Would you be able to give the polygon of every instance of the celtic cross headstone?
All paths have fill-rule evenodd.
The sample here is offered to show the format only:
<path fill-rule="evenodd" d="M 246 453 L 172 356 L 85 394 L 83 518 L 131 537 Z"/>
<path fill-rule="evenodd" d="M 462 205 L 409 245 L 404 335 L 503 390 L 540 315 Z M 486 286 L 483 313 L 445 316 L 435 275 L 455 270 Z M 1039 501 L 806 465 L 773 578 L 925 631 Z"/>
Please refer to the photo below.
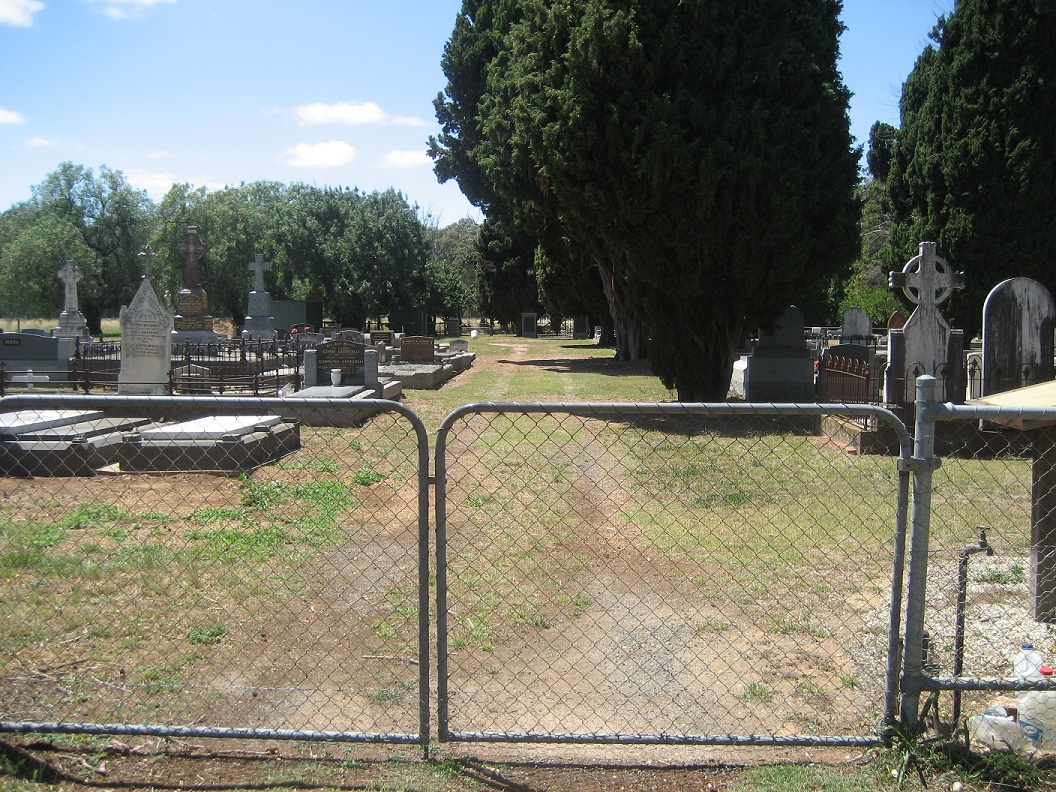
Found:
<path fill-rule="evenodd" d="M 885 377 L 885 401 L 890 404 L 905 405 L 912 403 L 915 393 L 915 379 L 922 375 L 935 376 L 939 381 L 939 398 L 944 401 L 963 402 L 965 388 L 963 331 L 951 329 L 939 310 L 939 306 L 956 290 L 964 287 L 963 275 L 953 271 L 945 260 L 938 256 L 934 242 L 920 242 L 918 254 L 899 271 L 889 273 L 889 284 L 892 289 L 901 289 L 907 299 L 916 306 L 902 329 L 889 329 L 888 336 L 889 359 Z"/>

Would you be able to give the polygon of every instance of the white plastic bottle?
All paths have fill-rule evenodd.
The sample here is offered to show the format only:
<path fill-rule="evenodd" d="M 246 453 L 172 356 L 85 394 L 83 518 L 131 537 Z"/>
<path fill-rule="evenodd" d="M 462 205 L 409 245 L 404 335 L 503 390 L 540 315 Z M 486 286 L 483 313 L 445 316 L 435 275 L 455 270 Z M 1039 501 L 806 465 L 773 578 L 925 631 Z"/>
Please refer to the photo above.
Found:
<path fill-rule="evenodd" d="M 1029 643 L 1023 643 L 1013 662 L 1015 676 L 1019 679 L 1029 679 L 1040 678 L 1042 675 L 1040 669 L 1044 663 L 1044 659 L 1040 653 L 1035 650 L 1033 644 Z"/>
<path fill-rule="evenodd" d="M 1056 689 L 1049 691 L 1025 691 L 1019 693 L 1018 713 L 1019 723 L 1027 737 L 1037 749 L 1048 751 L 1056 750 Z M 1040 666 L 1039 675 L 1046 680 L 1053 680 L 1053 669 L 1047 666 Z"/>

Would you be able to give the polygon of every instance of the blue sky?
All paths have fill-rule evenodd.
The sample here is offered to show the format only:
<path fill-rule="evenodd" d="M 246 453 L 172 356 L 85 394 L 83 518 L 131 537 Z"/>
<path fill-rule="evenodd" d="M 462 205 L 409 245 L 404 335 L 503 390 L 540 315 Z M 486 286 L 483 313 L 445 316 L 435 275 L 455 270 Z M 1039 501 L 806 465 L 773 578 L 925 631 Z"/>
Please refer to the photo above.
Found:
<path fill-rule="evenodd" d="M 215 189 L 259 179 L 356 187 L 366 191 L 396 188 L 441 226 L 478 214 L 453 183 L 438 185 L 425 152 L 425 140 L 438 129 L 431 102 L 446 84 L 439 61 L 462 0 L 0 0 L 0 212 L 30 197 L 30 190 L 65 160 L 96 169 L 102 165 L 122 171 L 129 182 L 158 201 L 174 181 Z M 938 15 L 952 10 L 954 0 L 844 0 L 841 72 L 854 95 L 851 109 L 852 133 L 864 145 L 872 122 L 882 120 L 897 126 L 899 88 L 925 45 Z"/>

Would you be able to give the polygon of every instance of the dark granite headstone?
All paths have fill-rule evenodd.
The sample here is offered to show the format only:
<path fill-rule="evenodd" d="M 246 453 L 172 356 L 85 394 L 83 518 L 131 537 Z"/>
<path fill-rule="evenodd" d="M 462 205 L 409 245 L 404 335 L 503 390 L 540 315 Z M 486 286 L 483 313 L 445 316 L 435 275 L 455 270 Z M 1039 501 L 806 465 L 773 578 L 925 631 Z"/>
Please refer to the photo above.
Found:
<path fill-rule="evenodd" d="M 987 297 L 983 308 L 982 395 L 989 395 L 1054 379 L 1054 321 L 1056 317 L 1056 306 L 1050 293 L 1040 282 L 1023 277 L 1006 280 L 997 285 Z"/>
<path fill-rule="evenodd" d="M 400 352 L 400 363 L 432 363 L 434 359 L 435 342 L 433 338 L 421 336 L 404 336 L 401 341 Z"/>

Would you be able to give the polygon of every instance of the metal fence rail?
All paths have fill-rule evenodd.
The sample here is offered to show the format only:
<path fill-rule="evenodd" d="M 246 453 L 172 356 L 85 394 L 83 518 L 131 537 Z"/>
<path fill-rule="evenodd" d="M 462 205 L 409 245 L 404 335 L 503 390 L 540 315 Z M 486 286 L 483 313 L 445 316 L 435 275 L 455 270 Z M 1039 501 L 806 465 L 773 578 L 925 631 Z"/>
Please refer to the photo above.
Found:
<path fill-rule="evenodd" d="M 269 463 L 240 469 L 223 455 L 250 441 L 220 438 L 209 464 L 192 448 L 173 447 L 154 463 L 165 471 L 123 471 L 123 461 L 79 474 L 0 477 L 0 658 L 0 731 L 64 731 L 429 743 L 427 435 L 419 419 L 404 406 L 388 401 L 214 397 L 68 397 L 27 395 L 0 400 L 0 411 L 20 410 L 43 418 L 55 409 L 105 412 L 107 422 L 131 417 L 169 423 L 200 415 L 279 415 L 291 430 Z M 16 443 L 0 441 L 0 466 L 9 467 L 19 450 Z"/>
<path fill-rule="evenodd" d="M 1050 682 L 1016 680 L 1011 662 L 1022 642 L 1033 642 L 1050 663 L 1056 658 L 1056 582 L 1051 524 L 1056 512 L 1056 446 L 1054 442 L 1055 409 L 950 404 L 937 402 L 935 379 L 922 376 L 917 383 L 914 490 L 905 634 L 906 657 L 902 683 L 902 712 L 907 730 L 931 725 L 949 733 L 960 726 L 968 715 L 980 713 L 998 692 L 1053 686 Z"/>
<path fill-rule="evenodd" d="M 895 458 L 852 455 L 811 431 L 822 414 L 874 419 L 894 427 L 907 459 L 910 437 L 896 417 L 876 407 L 778 405 L 478 404 L 461 408 L 443 421 L 436 448 L 438 735 L 441 740 L 717 744 L 805 744 L 860 745 L 876 743 L 880 722 L 894 718 L 895 702 L 884 695 L 897 673 L 897 642 L 908 475 Z"/>

